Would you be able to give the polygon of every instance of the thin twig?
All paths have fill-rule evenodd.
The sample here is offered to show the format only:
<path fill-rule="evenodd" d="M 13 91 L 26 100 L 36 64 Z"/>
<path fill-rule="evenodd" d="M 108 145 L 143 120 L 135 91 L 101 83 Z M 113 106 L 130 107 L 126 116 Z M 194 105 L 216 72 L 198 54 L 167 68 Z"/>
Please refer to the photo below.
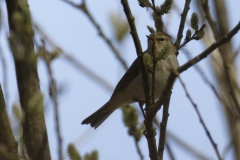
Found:
<path fill-rule="evenodd" d="M 152 90 L 151 97 L 152 95 L 152 100 L 151 104 L 154 104 L 155 100 L 155 75 L 156 65 L 157 61 L 156 63 L 155 50 L 155 36 L 153 39 L 152 53 L 153 61 L 153 65 L 152 80 Z"/>
<path fill-rule="evenodd" d="M 208 4 L 208 0 L 199 0 L 202 6 L 202 8 L 205 14 L 205 18 L 207 19 L 210 26 L 213 32 L 215 40 L 219 40 L 220 36 L 219 38 L 219 33 L 215 22 L 213 20 L 210 13 Z"/>
<path fill-rule="evenodd" d="M 2 64 L 2 68 L 3 76 L 2 74 L 3 78 L 3 88 L 5 100 L 6 107 L 8 107 L 8 97 L 9 99 L 8 90 L 8 79 L 7 70 L 8 72 L 7 67 L 7 62 L 4 56 L 1 46 L 0 47 L 0 59 Z"/>
<path fill-rule="evenodd" d="M 50 80 L 50 87 L 49 85 L 50 91 L 50 95 L 53 101 L 54 106 L 55 120 L 56 130 L 58 142 L 58 158 L 59 160 L 63 160 L 62 142 L 62 138 L 60 128 L 59 107 L 57 97 L 57 89 L 56 82 L 53 76 L 53 72 L 51 66 L 49 58 L 48 59 L 47 54 L 44 47 L 43 49 L 42 47 L 42 54 L 41 54 L 47 66 L 47 68 Z"/>
<path fill-rule="evenodd" d="M 122 5 L 126 16 L 128 20 L 129 25 L 131 30 L 131 34 L 135 45 L 136 51 L 138 56 L 139 64 L 141 71 L 142 78 L 144 91 L 145 96 L 146 112 L 146 117 L 144 122 L 145 124 L 146 129 L 146 133 L 145 135 L 147 139 L 149 152 L 149 156 L 151 159 L 152 160 L 157 160 L 159 159 L 157 153 L 156 140 L 155 138 L 156 132 L 152 122 L 153 122 L 153 119 L 152 118 L 147 115 L 149 115 L 148 113 L 150 112 L 149 109 L 151 103 L 150 88 L 149 83 L 148 74 L 145 69 L 142 59 L 141 54 L 142 56 L 142 49 L 141 44 L 139 39 L 134 21 L 134 18 L 132 14 L 127 0 L 121 0 Z"/>
<path fill-rule="evenodd" d="M 223 160 L 222 159 L 218 150 L 217 145 L 214 141 L 208 129 L 207 128 L 207 127 L 198 109 L 198 107 L 191 97 L 187 89 L 185 84 L 182 80 L 180 76 L 178 76 L 178 78 L 184 90 L 187 97 L 191 103 L 195 110 L 202 125 L 210 141 L 216 153 L 219 160 Z"/>
<path fill-rule="evenodd" d="M 84 73 L 85 73 L 85 75 L 89 77 L 95 81 L 96 82 L 100 84 L 100 86 L 102 86 L 107 90 L 111 92 L 115 89 L 110 85 L 109 86 L 109 82 L 108 82 L 86 67 L 83 65 L 75 58 L 70 54 L 65 52 L 63 49 L 58 47 L 60 45 L 55 44 L 53 40 L 43 31 L 40 26 L 36 24 L 36 21 L 34 24 L 34 27 L 48 43 L 49 44 L 54 48 L 56 48 L 60 51 L 63 58 L 68 61 L 79 70 Z"/>
<path fill-rule="evenodd" d="M 228 34 L 224 36 L 218 41 L 214 43 L 205 50 L 200 54 L 183 65 L 178 68 L 178 72 L 181 73 L 194 65 L 200 61 L 205 58 L 213 51 L 217 48 L 224 44 L 225 43 L 229 42 L 234 35 L 240 30 L 240 21 Z"/>
<path fill-rule="evenodd" d="M 185 142 L 186 141 L 181 140 L 181 138 L 177 136 L 173 133 L 169 131 L 167 131 L 166 144 L 166 145 L 169 144 L 169 140 L 174 142 L 178 145 L 179 145 L 180 148 L 185 150 L 186 152 L 195 156 L 199 159 L 202 160 L 208 160 L 213 158 L 206 157 L 204 153 L 200 153 L 199 150 L 192 148 L 194 147 L 190 145 Z M 156 116 L 154 119 L 154 124 L 158 127 L 159 131 L 161 127 L 160 124 L 160 123 Z M 173 157 L 175 157 L 174 154 Z M 166 149 L 168 149 L 167 147 Z"/>
<path fill-rule="evenodd" d="M 206 26 L 204 23 L 199 30 L 195 32 L 193 36 L 190 38 L 184 41 L 183 44 L 182 44 L 176 49 L 178 50 L 182 48 L 183 47 L 192 40 L 200 40 L 196 38 L 198 37 L 196 37 L 199 32 L 203 30 Z"/>
<path fill-rule="evenodd" d="M 197 160 L 195 159 L 204 160 L 211 160 L 215 158 L 208 157 L 207 158 L 206 153 L 201 153 L 200 154 L 199 149 L 194 149 L 192 145 L 187 144 L 184 140 L 181 139 L 183 138 L 178 137 L 174 134 L 173 133 L 168 131 L 167 134 L 167 138 L 174 142 L 177 145 L 182 149 L 186 151 L 189 155 L 191 155 L 197 157 L 192 159 Z"/>
<path fill-rule="evenodd" d="M 65 2 L 74 7 L 79 9 L 84 12 L 89 19 L 93 25 L 97 30 L 99 34 L 107 44 L 115 55 L 116 57 L 120 62 L 125 69 L 128 69 L 128 66 L 125 61 L 121 56 L 121 55 L 114 46 L 112 42 L 109 40 L 103 31 L 100 26 L 93 17 L 89 11 L 85 2 L 85 0 L 83 0 L 81 4 L 79 5 L 77 5 L 72 2 L 68 0 L 62 0 Z"/>
<path fill-rule="evenodd" d="M 226 105 L 226 107 L 233 116 L 234 114 L 234 117 L 237 117 L 240 121 L 240 115 L 228 105 L 225 99 L 218 93 L 216 88 L 214 86 L 210 81 L 204 72 L 198 65 L 194 65 L 194 67 L 201 76 L 207 85 L 210 87 L 214 94 L 216 96 L 220 103 L 222 103 L 225 107 Z M 187 59 L 191 59 L 190 54 L 186 49 L 182 49 L 183 52 L 185 52 L 185 55 L 189 58 Z"/>
<path fill-rule="evenodd" d="M 163 159 L 164 147 L 165 146 L 166 134 L 167 124 L 169 113 L 168 114 L 170 99 L 171 95 L 171 91 L 169 95 L 167 98 L 166 98 L 163 109 L 163 115 L 161 124 L 160 133 L 159 141 L 158 150 L 158 155 L 160 159 Z"/>
<path fill-rule="evenodd" d="M 62 53 L 62 57 L 69 62 L 79 70 L 92 79 L 98 83 L 105 89 L 111 92 L 115 89 L 109 84 L 109 82 L 108 82 L 100 76 L 95 73 L 88 68 L 86 67 L 77 60 L 74 57 L 67 53 Z"/>
<path fill-rule="evenodd" d="M 234 51 L 233 55 L 230 59 L 229 62 L 232 63 L 237 57 L 240 53 L 240 43 L 239 45 L 235 51 Z"/>
<path fill-rule="evenodd" d="M 166 149 L 169 154 L 171 160 L 175 160 L 175 157 L 172 151 L 172 148 L 171 148 L 169 143 L 166 139 Z"/>
<path fill-rule="evenodd" d="M 153 8 L 152 8 L 155 13 L 156 13 L 155 0 L 151 0 L 152 2 L 152 4 Z"/>
<path fill-rule="evenodd" d="M 179 48 L 181 41 L 181 40 L 183 36 L 183 32 L 185 24 L 186 19 L 188 12 L 189 8 L 190 9 L 189 5 L 190 7 L 191 0 L 186 0 L 185 3 L 183 11 L 181 15 L 181 19 L 178 31 L 176 42 L 174 43 L 177 49 L 178 48 Z M 177 54 L 178 56 L 178 53 Z"/>

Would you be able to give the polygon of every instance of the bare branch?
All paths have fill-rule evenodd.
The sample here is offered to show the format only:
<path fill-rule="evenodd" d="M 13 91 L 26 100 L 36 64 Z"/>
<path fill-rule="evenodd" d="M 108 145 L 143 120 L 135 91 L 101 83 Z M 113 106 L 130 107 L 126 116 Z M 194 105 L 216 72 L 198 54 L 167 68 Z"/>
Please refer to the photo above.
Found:
<path fill-rule="evenodd" d="M 4 97 L 1 86 L 0 84 L 0 159 L 9 160 L 18 160 L 20 159 L 18 153 L 18 145 L 14 137 L 9 120 L 5 103 Z"/>
<path fill-rule="evenodd" d="M 205 82 L 211 89 L 221 104 L 222 103 L 226 108 L 227 109 L 228 109 L 230 113 L 240 120 L 240 115 L 235 111 L 237 110 L 235 110 L 229 106 L 224 98 L 219 94 L 217 90 L 214 86 L 210 81 L 207 76 L 204 72 L 198 65 L 194 65 L 194 67 L 199 74 L 200 74 L 202 78 Z M 189 52 L 185 49 L 182 49 L 182 51 L 184 51 L 186 56 L 190 59 L 191 59 L 190 56 Z"/>
<path fill-rule="evenodd" d="M 125 14 L 128 20 L 131 31 L 130 33 L 131 33 L 135 46 L 136 50 L 138 56 L 139 64 L 141 71 L 142 78 L 144 91 L 145 95 L 146 111 L 147 111 L 146 116 L 145 122 L 146 132 L 145 136 L 146 136 L 148 144 L 149 154 L 151 160 L 158 160 L 157 150 L 156 145 L 155 133 L 155 129 L 152 122 L 153 122 L 153 119 L 149 117 L 148 119 L 148 115 L 149 109 L 151 102 L 150 89 L 149 84 L 148 75 L 145 69 L 142 59 L 142 49 L 141 44 L 139 39 L 134 21 L 134 18 L 132 14 L 127 0 L 121 0 Z"/>
<path fill-rule="evenodd" d="M 8 93 L 8 78 L 7 71 L 8 73 L 7 66 L 7 62 L 4 56 L 1 46 L 0 47 L 0 60 L 2 64 L 2 68 L 3 76 L 2 74 L 3 80 L 3 90 L 5 94 L 5 101 L 7 108 L 8 106 L 8 96 L 9 98 Z"/>
<path fill-rule="evenodd" d="M 183 44 L 182 44 L 176 49 L 178 50 L 185 46 L 186 44 L 193 40 L 198 40 L 197 37 L 196 37 L 199 32 L 203 30 L 206 26 L 204 23 L 201 28 L 197 31 L 196 31 L 192 37 L 184 41 Z"/>
<path fill-rule="evenodd" d="M 115 55 L 116 57 L 120 62 L 125 69 L 128 69 L 128 66 L 125 61 L 121 56 L 121 55 L 114 46 L 112 42 L 110 41 L 102 30 L 98 23 L 96 21 L 93 17 L 89 11 L 85 2 L 85 0 L 83 0 L 81 4 L 79 5 L 77 5 L 72 2 L 68 0 L 63 0 L 63 1 L 76 8 L 84 12 L 89 19 L 93 25 L 97 30 L 99 34 L 99 36 L 103 38 L 103 39 L 107 44 Z"/>
<path fill-rule="evenodd" d="M 33 34 L 32 26 L 31 17 L 27 0 L 16 1 L 14 0 L 7 0 L 6 4 L 8 15 L 8 19 L 10 35 L 9 40 L 15 64 L 16 73 L 18 88 L 20 99 L 21 107 L 25 114 L 25 120 L 23 124 L 23 134 L 24 142 L 28 155 L 30 159 L 39 160 L 49 160 L 51 159 L 48 142 L 47 133 L 44 116 L 43 99 L 40 88 L 37 67 L 37 56 L 34 52 L 34 46 L 32 38 L 34 33 Z M 25 17 L 17 20 L 16 15 L 19 17 Z"/>
<path fill-rule="evenodd" d="M 105 89 L 108 91 L 112 92 L 114 90 L 113 86 L 110 85 L 109 82 L 108 82 L 100 76 L 95 73 L 86 67 L 78 61 L 72 56 L 71 55 L 71 54 L 66 53 L 62 53 L 62 57 L 79 70 L 84 73 L 84 74 L 92 79 L 98 83 Z"/>
<path fill-rule="evenodd" d="M 183 36 L 183 34 L 182 36 L 185 24 L 186 19 L 188 12 L 189 8 L 190 9 L 189 5 L 190 7 L 191 0 L 186 0 L 185 3 L 183 11 L 181 15 L 181 19 L 178 32 L 177 37 L 177 39 L 175 43 L 176 48 L 179 48 L 181 41 L 181 40 Z M 178 53 L 177 54 L 178 56 Z"/>
<path fill-rule="evenodd" d="M 160 159 L 163 159 L 164 147 L 165 146 L 166 134 L 167 124 L 169 113 L 168 114 L 170 99 L 171 95 L 171 91 L 169 95 L 167 98 L 166 98 L 163 109 L 163 114 L 160 130 L 159 144 L 158 147 L 158 155 Z"/>
<path fill-rule="evenodd" d="M 201 124 L 202 124 L 203 127 L 212 145 L 213 146 L 219 160 L 223 160 L 222 159 L 218 150 L 217 145 L 214 141 L 209 131 L 206 126 L 206 125 L 198 109 L 198 107 L 191 97 L 187 89 L 185 84 L 182 80 L 180 76 L 178 76 L 178 78 L 185 92 L 187 97 L 193 106 L 197 114 Z"/>
<path fill-rule="evenodd" d="M 170 158 L 172 159 L 170 160 L 175 160 L 176 159 L 172 151 L 172 148 L 171 148 L 169 143 L 166 139 L 166 149 L 169 154 Z"/>
<path fill-rule="evenodd" d="M 57 89 L 56 82 L 53 76 L 53 72 L 51 66 L 51 62 L 49 58 L 48 59 L 47 50 L 46 52 L 45 47 L 41 47 L 39 53 L 40 51 L 40 54 L 44 60 L 46 64 L 50 81 L 49 84 L 50 95 L 52 99 L 54 105 L 55 123 L 56 127 L 56 131 L 58 143 L 58 158 L 59 160 L 63 160 L 62 142 L 62 138 L 60 129 L 59 112 L 59 108 L 57 96 Z"/>

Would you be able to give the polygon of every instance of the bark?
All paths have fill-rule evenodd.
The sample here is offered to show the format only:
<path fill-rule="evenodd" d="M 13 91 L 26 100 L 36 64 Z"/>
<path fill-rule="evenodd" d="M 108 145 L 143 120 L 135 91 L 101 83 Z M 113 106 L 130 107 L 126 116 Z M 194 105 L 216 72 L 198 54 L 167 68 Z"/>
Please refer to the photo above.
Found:
<path fill-rule="evenodd" d="M 10 34 L 9 40 L 14 60 L 15 65 L 18 88 L 19 95 L 22 112 L 24 113 L 23 132 L 23 136 L 24 142 L 29 158 L 35 160 L 49 160 L 51 159 L 49 150 L 47 133 L 45 123 L 44 115 L 43 98 L 40 90 L 38 74 L 37 69 L 37 56 L 34 52 L 34 47 L 33 38 L 34 34 L 32 29 L 31 18 L 28 4 L 27 0 L 6 0 L 6 3 L 8 15 L 8 19 Z"/>
<path fill-rule="evenodd" d="M 6 108 L 4 97 L 1 86 L 0 84 L 0 159 L 3 160 L 19 160 L 18 149 L 18 145 L 14 137 L 10 124 Z"/>

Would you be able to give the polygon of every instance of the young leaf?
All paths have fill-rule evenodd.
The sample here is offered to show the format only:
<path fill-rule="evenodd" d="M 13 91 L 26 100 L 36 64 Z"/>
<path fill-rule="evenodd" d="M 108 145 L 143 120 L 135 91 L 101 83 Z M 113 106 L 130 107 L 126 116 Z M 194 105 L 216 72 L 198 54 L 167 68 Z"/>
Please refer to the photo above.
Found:
<path fill-rule="evenodd" d="M 149 53 L 144 53 L 143 56 L 143 62 L 147 72 L 152 73 L 153 71 L 153 66 L 152 59 Z"/>
<path fill-rule="evenodd" d="M 186 37 L 185 40 L 189 40 L 191 37 L 191 30 L 189 28 L 186 33 Z"/>
<path fill-rule="evenodd" d="M 202 39 L 205 33 L 203 29 L 201 30 L 200 30 L 196 36 L 196 40 Z"/>
<path fill-rule="evenodd" d="M 68 146 L 68 153 L 71 160 L 81 160 L 81 157 L 79 153 L 75 147 L 71 142 Z"/>
<path fill-rule="evenodd" d="M 138 0 L 140 6 L 143 7 L 151 7 L 152 6 L 150 2 L 147 0 Z"/>
<path fill-rule="evenodd" d="M 169 13 L 170 10 L 172 6 L 173 2 L 173 0 L 165 0 L 160 6 L 159 8 L 157 5 L 156 10 L 159 15 L 163 15 Z"/>
<path fill-rule="evenodd" d="M 154 33 L 155 31 L 153 27 L 149 26 L 147 26 L 148 29 L 150 33 Z"/>
<path fill-rule="evenodd" d="M 191 16 L 190 23 L 192 28 L 196 31 L 197 31 L 199 27 L 198 28 L 199 20 L 197 13 L 194 12 Z"/>

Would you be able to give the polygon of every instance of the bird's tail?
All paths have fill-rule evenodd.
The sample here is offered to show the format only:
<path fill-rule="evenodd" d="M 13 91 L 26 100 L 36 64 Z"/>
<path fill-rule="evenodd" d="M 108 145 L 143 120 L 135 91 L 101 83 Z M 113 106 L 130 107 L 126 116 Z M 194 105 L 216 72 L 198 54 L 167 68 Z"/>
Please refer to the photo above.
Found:
<path fill-rule="evenodd" d="M 116 108 L 113 108 L 109 105 L 111 105 L 108 101 L 107 103 L 91 115 L 82 121 L 82 124 L 89 124 L 95 129 L 101 125 L 113 112 Z"/>

